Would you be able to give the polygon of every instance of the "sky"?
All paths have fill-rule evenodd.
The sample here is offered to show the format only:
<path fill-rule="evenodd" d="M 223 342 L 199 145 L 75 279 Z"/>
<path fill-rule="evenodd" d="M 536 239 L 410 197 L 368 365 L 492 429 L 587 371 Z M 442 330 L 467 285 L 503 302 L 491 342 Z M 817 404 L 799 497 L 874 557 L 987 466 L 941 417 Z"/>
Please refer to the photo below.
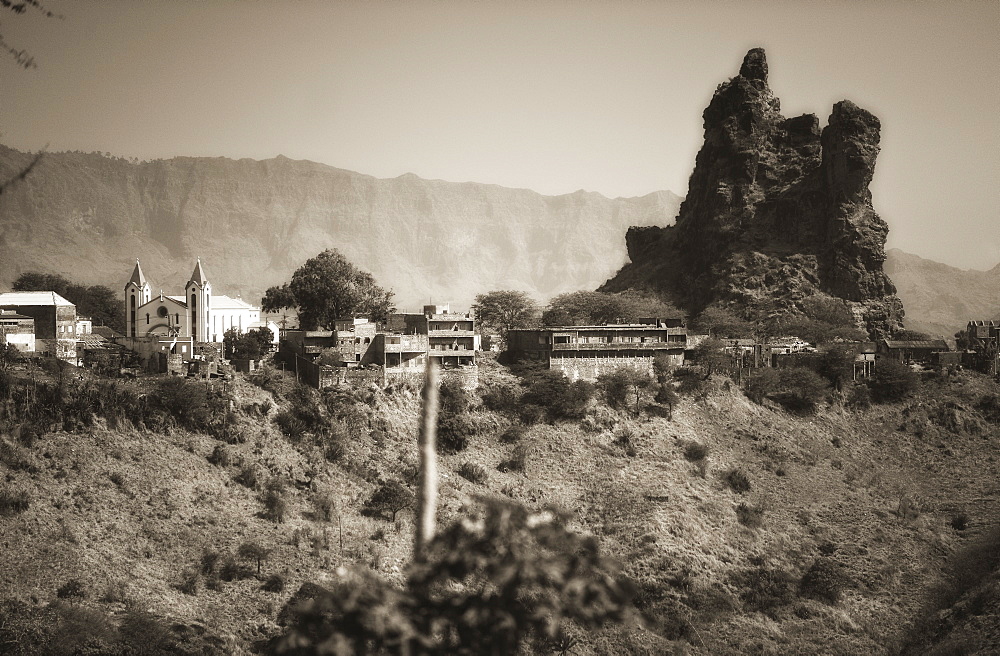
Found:
<path fill-rule="evenodd" d="M 463 2 L 416 0 L 411 2 L 227 1 L 45 0 L 62 18 L 0 12 L 0 34 L 10 47 L 28 49 L 38 68 L 20 69 L 12 57 L 0 57 L 0 141 L 15 148 L 96 151 L 149 160 L 177 155 L 307 159 L 384 178 L 411 172 L 424 178 L 491 183 L 557 195 L 583 189 L 610 196 L 636 196 L 667 189 L 683 196 L 703 134 L 701 115 L 718 84 L 736 74 L 748 48 L 766 48 L 772 86 L 786 116 L 815 112 L 824 126 L 834 103 L 846 98 L 876 114 L 882 121 L 882 146 L 872 187 L 875 208 L 890 225 L 889 246 L 962 268 L 990 269 L 1000 261 L 1000 1 L 976 1 L 610 1 Z"/>

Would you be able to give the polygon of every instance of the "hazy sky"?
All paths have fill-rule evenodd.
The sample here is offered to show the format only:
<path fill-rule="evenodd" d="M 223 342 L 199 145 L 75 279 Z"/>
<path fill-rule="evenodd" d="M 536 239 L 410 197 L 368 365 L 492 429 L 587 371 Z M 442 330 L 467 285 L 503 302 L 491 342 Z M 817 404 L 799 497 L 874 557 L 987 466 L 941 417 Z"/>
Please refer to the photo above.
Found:
<path fill-rule="evenodd" d="M 1000 260 L 1000 1 L 897 2 L 462 2 L 126 1 L 47 0 L 45 5 L 65 15 L 61 20 L 0 12 L 0 33 L 9 44 L 32 51 L 39 68 L 27 71 L 0 57 L 0 141 L 21 149 L 84 150 L 147 158 L 193 155 L 266 158 L 281 154 L 384 177 L 412 172 L 423 177 L 527 187 L 549 195 L 585 189 L 611 196 L 633 196 L 667 188 L 683 196 L 702 137 L 701 114 L 718 84 L 737 73 L 745 51 L 757 45 L 767 48 L 771 83 L 786 116 L 816 112 L 824 125 L 834 102 L 847 97 L 882 119 L 882 149 L 873 186 L 876 208 L 891 226 L 889 245 L 964 268 L 990 268 Z"/>

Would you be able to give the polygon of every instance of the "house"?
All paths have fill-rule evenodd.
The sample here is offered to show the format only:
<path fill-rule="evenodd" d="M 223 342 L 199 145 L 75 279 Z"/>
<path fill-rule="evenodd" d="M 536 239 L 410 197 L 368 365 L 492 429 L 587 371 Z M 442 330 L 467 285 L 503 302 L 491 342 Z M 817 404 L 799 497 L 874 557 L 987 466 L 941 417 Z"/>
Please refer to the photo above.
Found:
<path fill-rule="evenodd" d="M 0 310 L 0 343 L 11 346 L 24 353 L 35 353 L 35 320 L 29 316 L 19 314 L 12 310 Z"/>
<path fill-rule="evenodd" d="M 410 314 L 402 313 L 391 315 L 389 323 L 389 332 L 400 335 L 423 335 L 427 337 L 427 356 L 435 360 L 442 369 L 476 365 L 476 352 L 479 346 L 479 337 L 475 332 L 475 315 L 473 311 L 464 313 L 451 311 L 448 304 L 443 305 L 425 305 L 421 314 Z"/>
<path fill-rule="evenodd" d="M 969 354 L 969 363 L 977 369 L 986 373 L 995 374 L 1000 373 L 1000 320 L 970 320 L 967 325 L 966 334 L 968 346 L 973 352 Z"/>
<path fill-rule="evenodd" d="M 378 361 L 374 347 L 377 333 L 378 333 L 377 324 L 362 317 L 335 321 L 335 328 L 337 347 L 342 363 L 349 367 L 363 366 Z"/>
<path fill-rule="evenodd" d="M 509 330 L 507 337 L 508 354 L 515 361 L 537 361 L 574 379 L 594 380 L 602 374 L 626 366 L 652 373 L 654 357 L 666 356 L 673 365 L 683 365 L 688 330 L 681 326 L 669 327 L 666 321 L 650 319 L 638 324 L 613 324 L 589 326 L 565 326 Z"/>
<path fill-rule="evenodd" d="M 897 340 L 883 339 L 877 345 L 877 356 L 884 358 L 891 359 L 904 364 L 917 363 L 932 364 L 936 358 L 935 353 L 949 351 L 949 347 L 945 341 L 940 339 L 916 340 Z"/>
<path fill-rule="evenodd" d="M 124 289 L 126 312 L 126 338 L 157 337 L 160 341 L 176 339 L 193 343 L 206 342 L 222 342 L 224 333 L 232 327 L 243 333 L 260 322 L 260 309 L 240 299 L 214 293 L 199 258 L 191 276 L 185 285 L 183 295 L 165 295 L 162 291 L 157 295 L 153 295 L 151 286 L 145 277 L 138 260 L 131 276 Z"/>
<path fill-rule="evenodd" d="M 34 321 L 34 330 L 35 352 L 50 355 L 69 362 L 76 362 L 76 310 L 75 305 L 55 292 L 47 291 L 29 291 L 27 292 L 10 292 L 0 294 L 0 310 L 8 310 L 24 316 L 31 317 Z"/>

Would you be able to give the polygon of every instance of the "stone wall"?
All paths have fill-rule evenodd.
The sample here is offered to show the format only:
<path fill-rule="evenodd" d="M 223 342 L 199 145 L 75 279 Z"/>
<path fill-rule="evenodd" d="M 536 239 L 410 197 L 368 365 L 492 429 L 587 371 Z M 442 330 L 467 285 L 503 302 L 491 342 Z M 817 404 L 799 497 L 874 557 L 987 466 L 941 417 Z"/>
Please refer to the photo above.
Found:
<path fill-rule="evenodd" d="M 588 358 L 584 357 L 562 358 L 551 358 L 549 368 L 553 370 L 561 371 L 564 375 L 573 380 L 583 379 L 592 381 L 597 379 L 600 375 L 610 373 L 622 367 L 629 367 L 648 374 L 652 376 L 654 372 L 653 367 L 654 357 L 632 357 L 624 358 L 608 357 Z M 673 366 L 683 366 L 683 355 L 669 355 Z"/>

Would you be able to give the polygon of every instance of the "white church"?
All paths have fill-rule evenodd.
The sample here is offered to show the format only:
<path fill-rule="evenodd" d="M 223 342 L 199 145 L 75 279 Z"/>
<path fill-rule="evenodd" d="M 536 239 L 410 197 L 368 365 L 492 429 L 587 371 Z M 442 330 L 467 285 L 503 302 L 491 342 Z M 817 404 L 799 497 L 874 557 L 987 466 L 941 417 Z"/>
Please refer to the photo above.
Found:
<path fill-rule="evenodd" d="M 138 259 L 130 279 L 124 289 L 126 313 L 126 337 L 153 336 L 198 342 L 222 342 L 224 333 L 231 328 L 236 328 L 240 333 L 253 329 L 265 327 L 271 328 L 276 342 L 277 338 L 276 326 L 260 321 L 260 308 L 249 304 L 241 299 L 213 293 L 211 284 L 205 274 L 199 257 L 190 279 L 186 283 L 183 295 L 166 295 L 161 291 L 155 296 L 141 269 Z"/>

